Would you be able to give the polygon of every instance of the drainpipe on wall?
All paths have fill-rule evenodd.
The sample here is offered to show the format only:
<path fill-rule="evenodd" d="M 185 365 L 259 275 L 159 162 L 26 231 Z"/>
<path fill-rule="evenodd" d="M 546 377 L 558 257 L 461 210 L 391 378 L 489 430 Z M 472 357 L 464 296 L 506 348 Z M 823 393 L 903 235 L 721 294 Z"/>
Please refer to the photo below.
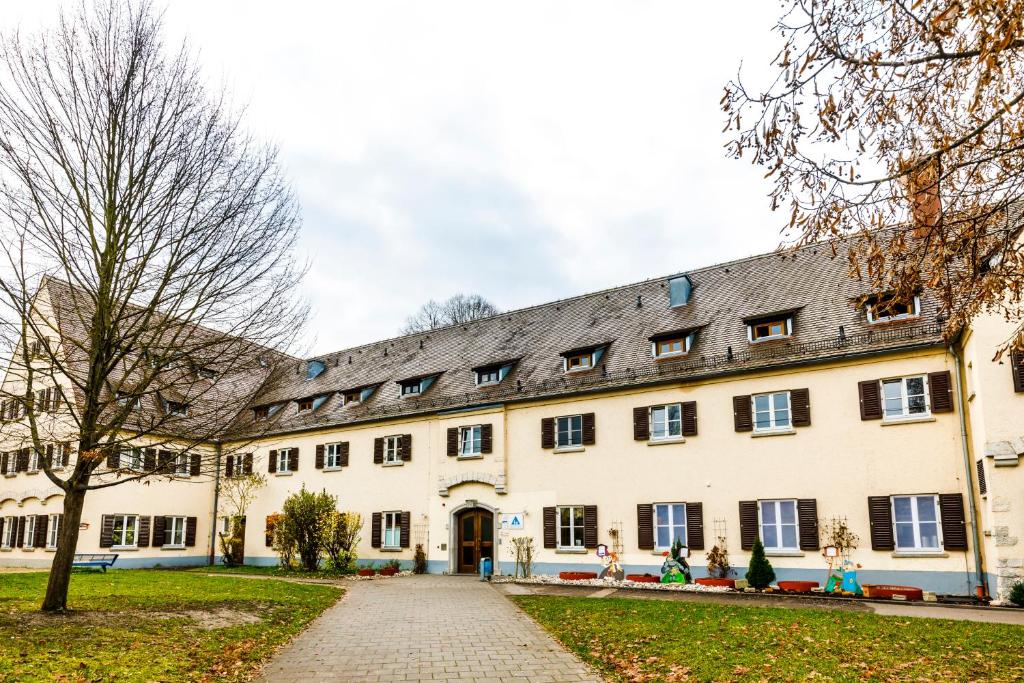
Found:
<path fill-rule="evenodd" d="M 976 575 L 977 587 L 981 589 L 981 597 L 988 594 L 987 584 L 980 550 L 980 537 L 977 511 L 975 503 L 974 490 L 974 469 L 972 465 L 968 440 L 965 403 L 963 394 L 965 383 L 963 359 L 955 348 L 955 344 L 960 338 L 959 333 L 956 340 L 947 348 L 956 361 L 956 391 L 959 413 L 961 443 L 965 475 L 968 486 L 968 494 L 969 512 L 972 529 L 972 543 Z"/>
<path fill-rule="evenodd" d="M 222 449 L 221 443 L 218 439 L 215 443 L 215 487 L 211 523 L 211 533 L 208 563 L 212 567 L 215 563 L 217 532 L 217 513 L 219 502 L 220 476 L 221 469 Z"/>

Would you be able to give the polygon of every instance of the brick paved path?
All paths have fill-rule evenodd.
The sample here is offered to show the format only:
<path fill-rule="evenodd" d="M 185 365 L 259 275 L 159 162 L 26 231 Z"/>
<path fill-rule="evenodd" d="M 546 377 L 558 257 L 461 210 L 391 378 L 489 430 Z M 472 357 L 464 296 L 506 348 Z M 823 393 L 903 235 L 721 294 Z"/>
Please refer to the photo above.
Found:
<path fill-rule="evenodd" d="M 428 575 L 384 580 L 351 582 L 343 600 L 325 613 L 263 669 L 261 682 L 315 681 L 376 682 L 393 681 L 474 681 L 478 683 L 504 681 L 543 683 L 600 682 L 601 678 L 564 649 L 495 589 L 472 578 Z"/>

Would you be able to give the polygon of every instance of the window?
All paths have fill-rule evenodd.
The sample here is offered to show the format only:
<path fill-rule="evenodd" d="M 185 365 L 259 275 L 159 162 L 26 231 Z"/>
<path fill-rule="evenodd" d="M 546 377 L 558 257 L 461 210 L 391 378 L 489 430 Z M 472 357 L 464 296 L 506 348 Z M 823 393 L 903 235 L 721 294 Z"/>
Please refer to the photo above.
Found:
<path fill-rule="evenodd" d="M 51 469 L 60 469 L 68 465 L 70 447 L 70 443 L 51 444 L 47 448 L 51 458 Z"/>
<path fill-rule="evenodd" d="M 575 549 L 584 547 L 584 506 L 560 506 L 558 510 L 558 548 Z"/>
<path fill-rule="evenodd" d="M 685 546 L 687 545 L 686 524 L 686 508 L 684 503 L 654 504 L 654 511 L 656 542 L 656 548 L 660 550 L 669 550 L 677 538 Z"/>
<path fill-rule="evenodd" d="M 765 500 L 760 502 L 760 532 L 762 542 L 766 550 L 785 551 L 798 551 L 798 529 L 796 505 L 796 500 Z"/>
<path fill-rule="evenodd" d="M 306 378 L 309 380 L 316 378 L 326 370 L 326 364 L 320 360 L 309 360 L 306 365 Z"/>
<path fill-rule="evenodd" d="M 139 409 L 141 406 L 141 401 L 140 397 L 124 392 L 119 391 L 116 395 L 118 405 L 129 407 L 133 409 Z"/>
<path fill-rule="evenodd" d="M 112 546 L 116 548 L 121 547 L 137 547 L 137 541 L 138 519 L 137 515 L 118 515 L 114 517 L 112 540 Z"/>
<path fill-rule="evenodd" d="M 307 412 L 312 410 L 313 406 L 313 398 L 308 398 L 297 401 L 298 408 L 298 412 Z"/>
<path fill-rule="evenodd" d="M 171 547 L 184 547 L 185 543 L 185 537 L 186 517 L 173 516 L 165 518 L 165 524 L 163 545 Z"/>
<path fill-rule="evenodd" d="M 556 417 L 556 447 L 561 448 L 582 446 L 582 415 Z"/>
<path fill-rule="evenodd" d="M 940 527 L 938 519 L 938 498 L 934 495 L 918 495 L 914 496 L 892 496 L 892 508 L 896 545 L 897 550 L 920 551 L 937 551 L 941 548 Z"/>
<path fill-rule="evenodd" d="M 231 534 L 232 528 L 231 516 L 224 516 L 220 518 L 220 534 L 227 536 Z"/>
<path fill-rule="evenodd" d="M 138 448 L 124 448 L 120 450 L 119 461 L 119 467 L 122 469 L 137 472 L 143 471 L 144 467 L 144 463 L 142 449 Z"/>
<path fill-rule="evenodd" d="M 496 384 L 500 382 L 500 377 L 501 367 L 493 367 L 491 368 L 481 369 L 476 371 L 476 384 L 479 386 Z"/>
<path fill-rule="evenodd" d="M 27 471 L 30 472 L 35 472 L 40 469 L 41 463 L 40 452 L 34 448 L 30 450 Z"/>
<path fill-rule="evenodd" d="M 896 419 L 921 415 L 928 415 L 930 411 L 929 402 L 927 394 L 927 378 L 923 375 L 883 380 L 882 381 L 884 419 Z"/>
<path fill-rule="evenodd" d="M 343 393 L 343 405 L 346 406 L 353 404 L 357 404 L 361 402 L 361 396 L 362 392 L 359 390 L 355 390 L 353 391 L 348 391 Z"/>
<path fill-rule="evenodd" d="M 269 416 L 269 406 L 260 406 L 253 409 L 254 416 L 254 420 L 258 421 L 267 419 Z"/>
<path fill-rule="evenodd" d="M 395 549 L 400 548 L 401 538 L 401 512 L 393 511 L 395 512 L 383 512 L 383 533 L 382 548 Z"/>
<path fill-rule="evenodd" d="M 682 332 L 665 337 L 651 337 L 652 351 L 653 358 L 668 358 L 687 354 L 690 350 L 692 345 L 694 334 L 690 333 Z"/>
<path fill-rule="evenodd" d="M 460 457 L 478 455 L 482 453 L 481 446 L 481 439 L 482 429 L 480 425 L 464 427 L 459 428 L 459 448 L 458 453 Z"/>
<path fill-rule="evenodd" d="M 384 455 L 383 460 L 384 464 L 397 464 L 402 462 L 400 451 L 401 436 L 389 436 L 384 438 Z"/>
<path fill-rule="evenodd" d="M 682 437 L 681 404 L 676 403 L 662 406 L 653 406 L 650 410 L 650 440 L 656 440 Z"/>
<path fill-rule="evenodd" d="M 17 522 L 17 517 L 9 516 L 4 518 L 3 536 L 2 537 L 0 547 L 7 548 L 13 548 L 16 544 Z"/>
<path fill-rule="evenodd" d="M 587 370 L 593 367 L 593 354 L 591 353 L 569 355 L 565 359 L 565 371 L 569 372 Z"/>
<path fill-rule="evenodd" d="M 47 536 L 46 547 L 49 549 L 56 549 L 59 537 L 61 515 L 57 514 L 51 514 L 48 518 Z"/>
<path fill-rule="evenodd" d="M 792 331 L 792 319 L 788 317 L 783 318 L 773 319 L 752 322 L 748 324 L 749 341 L 753 342 L 789 336 Z"/>
<path fill-rule="evenodd" d="M 421 384 L 419 380 L 412 382 L 405 382 L 401 383 L 401 396 L 413 396 L 421 394 Z"/>
<path fill-rule="evenodd" d="M 761 431 L 782 430 L 791 428 L 790 401 L 790 392 L 776 392 L 767 394 L 760 394 L 752 396 L 754 416 L 754 431 Z"/>
<path fill-rule="evenodd" d="M 34 547 L 34 540 L 37 517 L 34 515 L 30 515 L 23 518 L 25 521 L 22 542 L 24 547 L 30 548 Z"/>
<path fill-rule="evenodd" d="M 876 298 L 867 304 L 867 316 L 869 323 L 877 323 L 901 320 L 916 317 L 920 314 L 920 298 L 916 296 L 909 300 L 899 300 L 891 296 L 881 296 Z"/>
<path fill-rule="evenodd" d="M 225 473 L 229 471 L 230 467 L 231 477 L 240 477 L 245 475 L 245 466 L 244 461 L 245 455 L 240 453 L 226 455 L 225 461 Z"/>
<path fill-rule="evenodd" d="M 216 380 L 220 374 L 215 370 L 204 367 L 199 367 L 196 371 L 197 376 L 202 379 L 209 380 Z"/>
<path fill-rule="evenodd" d="M 174 473 L 175 475 L 184 476 L 190 476 L 190 458 L 188 453 L 180 453 L 175 456 Z"/>
<path fill-rule="evenodd" d="M 290 472 L 291 453 L 296 449 L 279 449 L 277 455 L 277 462 L 276 473 L 285 473 Z"/>
<path fill-rule="evenodd" d="M 169 401 L 165 401 L 165 410 L 168 416 L 188 416 L 189 408 L 188 404 L 181 402 Z"/>
<path fill-rule="evenodd" d="M 341 466 L 342 443 L 327 443 L 325 450 L 325 460 L 324 464 L 325 468 L 340 468 Z"/>

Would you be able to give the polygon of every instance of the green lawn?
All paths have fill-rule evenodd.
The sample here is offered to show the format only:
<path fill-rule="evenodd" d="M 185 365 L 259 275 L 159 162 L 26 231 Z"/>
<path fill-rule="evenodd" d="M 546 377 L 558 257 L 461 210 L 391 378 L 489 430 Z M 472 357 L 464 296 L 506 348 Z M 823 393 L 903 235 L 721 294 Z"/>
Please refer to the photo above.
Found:
<path fill-rule="evenodd" d="M 516 602 L 571 650 L 615 680 L 637 683 L 652 681 L 870 680 L 885 681 L 1019 681 L 1024 679 L 1024 627 L 949 620 L 885 617 L 858 612 L 809 609 L 740 607 L 655 600 L 577 598 L 532 596 L 515 598 Z"/>
<path fill-rule="evenodd" d="M 289 578 L 339 579 L 356 572 L 341 573 L 323 569 L 313 572 L 308 572 L 293 568 L 283 568 L 279 566 L 262 566 L 246 565 L 227 567 L 223 565 L 214 565 L 191 568 L 185 571 L 200 573 L 242 574 Z"/>
<path fill-rule="evenodd" d="M 76 573 L 72 578 L 69 603 L 74 611 L 68 615 L 44 615 L 37 611 L 46 586 L 47 573 L 0 574 L 0 681 L 240 681 L 245 679 L 280 645 L 338 599 L 342 591 L 336 587 L 228 577 L 213 577 L 180 571 L 126 570 L 104 573 Z"/>

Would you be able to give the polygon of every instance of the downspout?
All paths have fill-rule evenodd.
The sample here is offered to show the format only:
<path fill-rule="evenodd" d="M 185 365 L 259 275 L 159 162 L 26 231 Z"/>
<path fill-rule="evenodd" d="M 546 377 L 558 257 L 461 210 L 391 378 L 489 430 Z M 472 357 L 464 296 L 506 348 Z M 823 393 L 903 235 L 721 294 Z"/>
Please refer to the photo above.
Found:
<path fill-rule="evenodd" d="M 972 465 L 968 439 L 965 404 L 963 390 L 965 383 L 963 359 L 955 348 L 955 343 L 960 337 L 959 333 L 956 340 L 949 345 L 948 349 L 956 361 L 956 393 L 959 411 L 960 433 L 965 476 L 968 487 L 968 497 L 970 521 L 972 526 L 972 543 L 977 585 L 981 590 L 982 596 L 989 595 L 981 556 L 978 518 L 974 493 L 974 469 Z"/>
<path fill-rule="evenodd" d="M 211 533 L 208 563 L 212 567 L 215 563 L 217 532 L 217 514 L 219 502 L 220 479 L 222 452 L 222 445 L 219 439 L 215 441 L 215 485 L 212 514 L 211 519 Z"/>

